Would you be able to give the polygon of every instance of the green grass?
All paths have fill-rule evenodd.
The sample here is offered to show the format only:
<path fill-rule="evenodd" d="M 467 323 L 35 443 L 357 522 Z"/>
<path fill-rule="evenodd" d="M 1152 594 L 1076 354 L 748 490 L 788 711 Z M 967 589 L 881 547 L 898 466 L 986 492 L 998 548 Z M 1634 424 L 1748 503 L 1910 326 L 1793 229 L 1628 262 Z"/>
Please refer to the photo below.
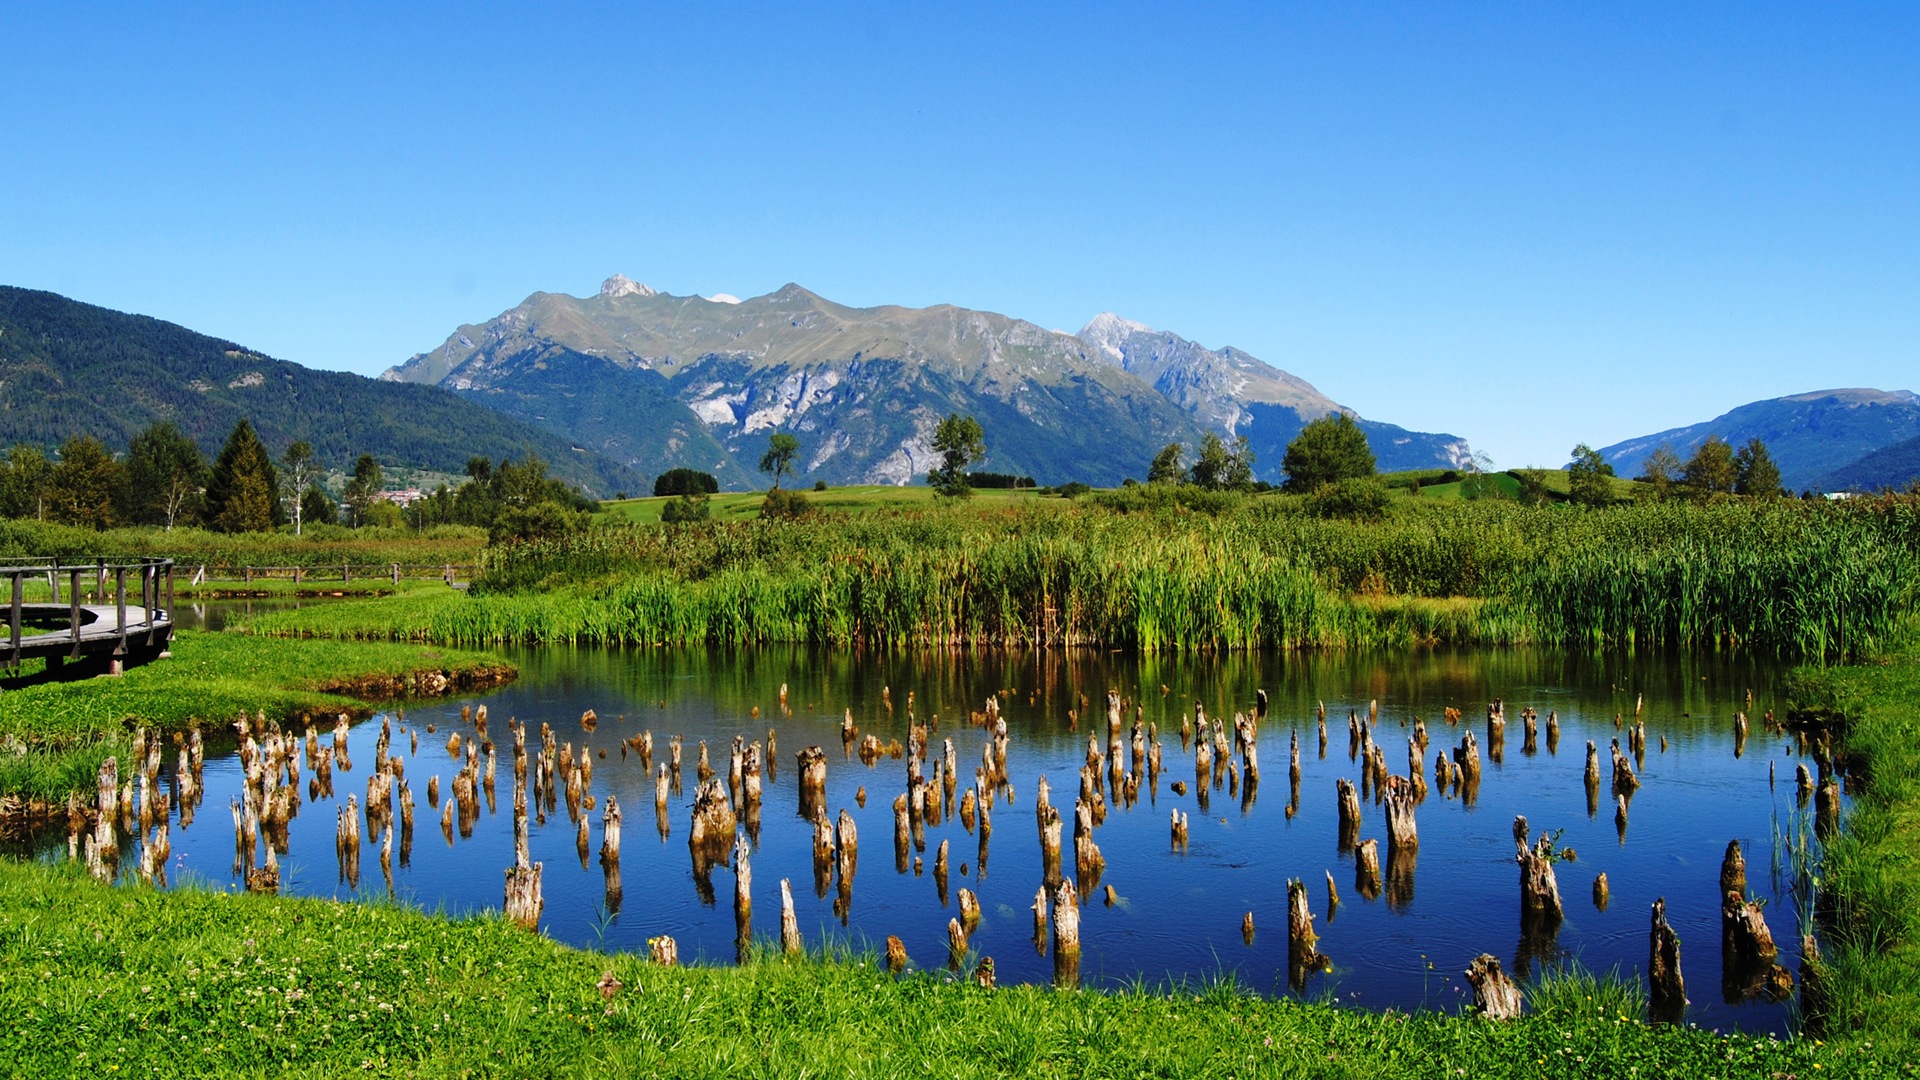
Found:
<path fill-rule="evenodd" d="M 867 958 L 843 955 L 792 963 L 766 957 L 743 968 L 658 968 L 637 957 L 572 950 L 493 918 L 446 919 L 375 901 L 351 903 L 98 886 L 64 866 L 7 864 L 0 873 L 0 1055 L 18 1075 L 119 1075 L 690 1076 L 847 1077 L 946 1076 L 1175 1077 L 1910 1076 L 1913 1064 L 1867 1046 L 1749 1038 L 1623 1022 L 1608 1011 L 1559 1008 L 1503 1025 L 1433 1013 L 1385 1014 L 1252 996 L 1229 985 L 1106 993 L 1009 986 L 990 992 L 934 974 L 885 975 Z M 610 971 L 624 986 L 604 1001 L 596 983 Z"/>
<path fill-rule="evenodd" d="M 1822 503 L 1629 504 L 1599 510 L 1480 501 L 1402 500 L 1382 522 L 1324 521 L 1308 516 L 1294 497 L 1211 495 L 1203 499 L 1144 486 L 1087 500 L 1031 499 L 870 511 L 798 522 L 724 521 L 698 526 L 603 526 L 558 538 L 491 549 L 475 596 L 263 615 L 249 625 L 261 633 L 483 643 L 742 644 L 789 642 L 847 646 L 1063 644 L 1113 648 L 1202 650 L 1450 643 L 1468 645 L 1542 644 L 1572 647 L 1740 648 L 1791 656 L 1860 656 L 1875 650 L 1912 603 L 1920 569 L 1920 500 L 1840 506 Z"/>
<path fill-rule="evenodd" d="M 1843 830 L 1824 845 L 1818 870 L 1822 897 L 1819 908 L 1827 976 L 1835 988 L 1822 1024 L 1830 1032 L 1867 1031 L 1877 1043 L 1912 1054 L 1920 1051 L 1920 748 L 1913 719 L 1920 713 L 1920 633 L 1915 633 L 1900 647 L 1868 663 L 1850 667 L 1804 670 L 1797 674 L 1794 695 L 1802 709 L 1837 720 L 1847 754 L 1859 779 Z"/>
<path fill-rule="evenodd" d="M 197 723 L 216 730 L 244 711 L 284 720 L 301 714 L 363 709 L 364 702 L 346 692 L 368 682 L 389 682 L 424 670 L 469 677 L 511 668 L 495 656 L 416 645 L 322 641 L 272 641 L 235 634 L 180 631 L 170 657 L 128 669 L 124 676 L 35 684 L 0 692 L 0 797 L 61 802 L 70 791 L 91 791 L 95 771 L 106 756 L 127 754 L 135 725 L 159 732 L 183 731 Z"/>
<path fill-rule="evenodd" d="M 22 519 L 0 519 L 0 558 L 11 560 L 59 557 L 63 559 L 121 559 L 144 556 L 173 557 L 190 576 L 193 567 L 294 566 L 335 569 L 345 562 L 359 566 L 471 564 L 477 562 L 487 539 L 485 529 L 445 525 L 422 533 L 400 528 L 347 529 L 335 526 L 311 526 L 296 538 L 290 527 L 273 533 L 219 533 L 197 528 L 124 527 L 101 531 Z"/>

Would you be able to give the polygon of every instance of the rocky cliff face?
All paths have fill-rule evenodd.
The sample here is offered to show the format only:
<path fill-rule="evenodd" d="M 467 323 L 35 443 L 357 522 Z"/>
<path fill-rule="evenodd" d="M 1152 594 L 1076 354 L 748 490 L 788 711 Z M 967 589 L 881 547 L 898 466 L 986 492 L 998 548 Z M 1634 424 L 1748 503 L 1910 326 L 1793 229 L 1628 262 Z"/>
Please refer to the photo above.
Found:
<path fill-rule="evenodd" d="M 484 324 L 461 327 L 437 348 L 388 371 L 383 378 L 439 384 L 537 424 L 564 424 L 571 437 L 648 472 L 684 465 L 715 471 L 729 486 L 748 486 L 758 478 L 748 469 L 775 430 L 800 435 L 805 479 L 898 484 L 921 478 L 931 465 L 931 429 L 950 411 L 976 415 L 988 432 L 989 457 L 980 467 L 1058 482 L 1075 479 L 1103 485 L 1142 475 L 1155 450 L 1169 442 L 1196 443 L 1206 431 L 1251 439 L 1262 478 L 1277 479 L 1282 448 L 1306 421 L 1340 408 L 1304 381 L 1234 349 L 1217 350 L 1107 314 L 1096 317 L 1078 336 L 1047 330 L 1024 320 L 951 306 L 848 308 L 793 284 L 750 300 L 669 296 L 616 274 L 589 299 L 542 292 Z M 1456 463 L 1467 454 L 1462 440 L 1373 424 L 1383 469 Z"/>

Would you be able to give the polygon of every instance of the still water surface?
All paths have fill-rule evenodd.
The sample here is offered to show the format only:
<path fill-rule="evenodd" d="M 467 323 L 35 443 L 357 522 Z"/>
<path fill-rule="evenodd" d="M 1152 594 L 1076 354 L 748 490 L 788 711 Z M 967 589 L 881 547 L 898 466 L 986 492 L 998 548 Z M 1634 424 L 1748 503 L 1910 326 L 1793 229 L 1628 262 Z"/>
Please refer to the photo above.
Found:
<path fill-rule="evenodd" d="M 1565 960 L 1633 976 L 1646 968 L 1649 904 L 1662 895 L 1681 941 L 1694 1023 L 1759 1031 L 1786 1031 L 1787 1006 L 1721 1000 L 1718 867 L 1728 841 L 1739 838 L 1786 966 L 1796 967 L 1795 905 L 1775 861 L 1776 838 L 1797 822 L 1792 744 L 1763 730 L 1759 714 L 1776 704 L 1778 671 L 1753 659 L 1577 656 L 1530 650 L 1153 657 L 1092 653 L 941 653 L 871 656 L 784 649 L 731 652 L 544 648 L 510 652 L 522 678 L 492 694 L 410 705 L 394 719 L 393 753 L 403 757 L 418 807 L 410 858 L 393 866 L 392 894 L 411 905 L 460 912 L 498 908 L 512 855 L 510 717 L 527 723 L 533 753 L 540 723 L 596 754 L 590 790 L 602 807 L 609 793 L 624 807 L 623 902 L 610 909 L 597 857 L 582 865 L 565 805 L 531 830 L 532 857 L 545 863 L 542 932 L 581 947 L 644 951 L 649 937 L 672 934 L 686 959 L 733 962 L 732 874 L 714 870 L 715 904 L 696 888 L 686 842 L 700 740 L 723 778 L 733 735 L 778 740 L 754 858 L 754 933 L 778 937 L 780 879 L 789 878 L 807 942 L 875 946 L 898 934 L 918 967 L 943 970 L 958 888 L 975 890 L 984 914 L 971 945 L 994 959 L 1001 981 L 1047 982 L 1053 969 L 1032 943 L 1032 902 L 1043 873 L 1033 809 L 1035 780 L 1046 775 L 1066 822 L 1066 869 L 1072 873 L 1071 808 L 1090 730 L 1105 744 L 1104 693 L 1117 689 L 1159 730 L 1164 770 L 1131 807 L 1115 799 L 1096 835 L 1118 903 L 1084 897 L 1082 980 L 1091 985 L 1196 982 L 1230 973 L 1244 986 L 1377 1008 L 1454 1008 L 1467 997 L 1460 971 L 1479 952 L 1496 954 L 1509 969 Z M 1431 740 L 1425 766 L 1470 728 L 1487 756 L 1486 703 L 1498 695 L 1508 703 L 1503 760 L 1486 760 L 1476 800 L 1431 793 L 1418 809 L 1420 843 L 1410 896 L 1365 898 L 1356 890 L 1353 857 L 1337 850 L 1336 778 L 1361 779 L 1348 751 L 1347 714 L 1378 702 L 1377 736 L 1393 773 L 1405 774 L 1410 724 L 1424 718 Z M 999 802 L 984 872 L 976 839 L 953 813 L 928 829 L 923 872 L 895 871 L 891 801 L 906 785 L 905 762 L 884 757 L 870 767 L 842 752 L 840 717 L 850 709 L 862 734 L 906 742 L 908 694 L 919 720 L 934 722 L 929 759 L 954 740 L 964 789 L 990 737 L 967 717 L 1003 689 L 1013 803 Z M 349 736 L 353 771 L 335 773 L 336 796 L 305 805 L 292 823 L 283 892 L 344 898 L 387 893 L 371 834 L 357 888 L 340 879 L 333 848 L 336 806 L 364 791 L 380 720 L 358 722 Z M 1179 726 L 1199 704 L 1210 718 L 1250 709 L 1260 688 L 1272 701 L 1258 741 L 1264 780 L 1250 800 L 1214 788 L 1203 801 Z M 798 817 L 797 752 L 812 743 L 828 750 L 827 812 L 848 808 L 860 828 L 861 855 L 845 920 L 814 887 L 810 824 Z M 449 845 L 425 793 L 436 774 L 445 799 L 458 766 L 445 749 L 463 706 L 486 703 L 501 753 L 496 808 Z M 206 762 L 206 797 L 195 825 L 174 835 L 170 878 L 239 888 L 228 805 L 242 778 L 231 756 Z M 1522 943 L 1512 824 L 1517 813 L 1576 853 L 1556 868 L 1567 917 L 1545 951 Z M 1643 694 L 1648 745 L 1623 839 L 1603 780 L 1598 813 L 1590 813 L 1583 781 L 1585 741 L 1606 749 Z M 1287 981 L 1286 881 L 1305 880 L 1331 969 L 1293 992 Z M 674 733 L 685 737 L 685 783 L 670 801 L 670 835 L 655 831 L 652 779 L 620 743 L 650 729 L 660 762 Z M 1296 814 L 1288 816 L 1288 735 L 1301 737 L 1302 778 Z M 943 899 L 933 877 L 933 854 L 942 839 L 951 842 L 949 894 Z M 1536 752 L 1523 752 L 1519 711 L 1532 705 L 1542 720 Z M 1365 801 L 1360 836 L 1386 842 L 1380 805 Z M 1189 849 L 1172 850 L 1170 810 L 1191 814 Z M 1732 717 L 1745 708 L 1753 731 L 1736 757 Z M 1606 872 L 1612 891 L 1604 912 L 1590 899 L 1595 874 Z M 1322 757 L 1315 720 L 1318 702 L 1327 706 L 1329 742 Z M 1328 911 L 1326 872 L 1337 882 L 1342 903 Z M 1561 721 L 1557 747 L 1545 738 L 1549 710 Z M 600 846 L 600 809 L 592 810 L 592 849 Z M 1248 911 L 1257 925 L 1251 945 L 1241 935 Z M 1448 705 L 1464 714 L 1458 727 L 1442 719 Z M 600 718 L 591 733 L 580 722 L 589 708 Z"/>

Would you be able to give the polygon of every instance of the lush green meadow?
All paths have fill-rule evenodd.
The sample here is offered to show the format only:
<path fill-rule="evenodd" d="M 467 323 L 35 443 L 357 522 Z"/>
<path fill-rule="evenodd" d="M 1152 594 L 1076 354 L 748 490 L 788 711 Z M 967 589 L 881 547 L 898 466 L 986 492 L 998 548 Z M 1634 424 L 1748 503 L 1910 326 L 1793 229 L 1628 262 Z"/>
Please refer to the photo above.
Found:
<path fill-rule="evenodd" d="M 25 519 L 0 519 L 0 557 L 14 563 L 58 557 L 64 561 L 171 556 L 183 568 L 182 579 L 198 567 L 299 567 L 337 570 L 343 563 L 358 566 L 472 564 L 478 561 L 487 539 L 486 529 L 445 525 L 423 532 L 400 528 L 347 528 L 336 526 L 311 526 L 298 538 L 290 531 L 225 533 L 196 528 L 166 529 L 142 526 L 98 530 Z"/>
<path fill-rule="evenodd" d="M 1250 649 L 1448 643 L 1753 649 L 1792 657 L 1864 656 L 1882 645 L 1912 602 L 1920 570 L 1920 502 L 1904 499 L 1842 505 L 1790 501 L 1706 505 L 1640 503 L 1593 510 L 1503 502 L 1400 502 L 1382 522 L 1315 519 L 1293 497 L 1227 495 L 1197 499 L 1134 489 L 1103 498 L 938 505 L 786 521 L 724 521 L 682 526 L 615 525 L 491 549 L 473 598 L 422 598 L 263 616 L 250 625 L 258 633 L 423 640 L 474 645 L 500 642 L 719 643 L 811 642 L 840 647 L 1071 645 L 1144 649 Z"/>
<path fill-rule="evenodd" d="M 1826 1028 L 1835 1032 L 1863 1032 L 1883 1046 L 1903 1048 L 1910 1057 L 1920 1052 L 1920 728 L 1920 632 L 1915 632 L 1895 651 L 1855 666 L 1802 669 L 1794 690 L 1801 710 L 1836 724 L 1848 763 L 1860 782 L 1848 785 L 1853 798 L 1843 829 L 1823 846 L 1819 869 L 1823 899 L 1819 909 L 1827 977 L 1834 991 L 1827 996 Z"/>
<path fill-rule="evenodd" d="M 198 723 L 214 736 L 241 711 L 287 722 L 302 713 L 363 712 L 365 691 L 385 692 L 418 683 L 418 676 L 443 677 L 453 683 L 492 681 L 511 673 L 512 667 L 494 656 L 422 645 L 323 641 L 274 641 L 240 635 L 183 631 L 176 636 L 172 656 L 128 669 L 123 676 L 31 683 L 0 690 L 0 797 L 16 810 L 35 803 L 63 803 L 69 792 L 93 790 L 95 770 L 106 757 L 130 752 L 132 730 L 138 725 L 160 733 L 183 731 Z"/>
<path fill-rule="evenodd" d="M 1634 995 L 1611 983 L 1576 979 L 1533 995 L 1533 1010 L 1520 1022 L 1493 1025 L 1437 1013 L 1389 1014 L 1258 997 L 1221 985 L 1098 993 L 1015 986 L 989 991 L 933 973 L 887 976 L 868 957 L 842 955 L 794 963 L 768 955 L 742 968 L 659 968 L 638 957 L 572 950 L 493 918 L 448 920 L 373 901 L 350 903 L 98 886 L 66 866 L 8 864 L 0 868 L 0 1005 L 11 1021 L 0 1030 L 0 1054 L 17 1075 L 240 1075 L 759 1076 L 1364 1077 L 1911 1076 L 1914 1064 L 1860 1042 L 1779 1041 L 1642 1025 Z"/>

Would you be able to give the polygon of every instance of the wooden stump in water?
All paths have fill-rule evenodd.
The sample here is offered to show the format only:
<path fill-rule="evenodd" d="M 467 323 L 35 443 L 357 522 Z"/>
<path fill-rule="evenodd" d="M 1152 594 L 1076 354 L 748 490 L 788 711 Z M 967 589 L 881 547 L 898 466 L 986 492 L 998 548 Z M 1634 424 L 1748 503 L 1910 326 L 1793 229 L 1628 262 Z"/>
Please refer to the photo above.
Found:
<path fill-rule="evenodd" d="M 1516 1020 L 1521 1014 L 1522 996 L 1520 987 L 1502 971 L 1500 961 L 1490 954 L 1482 954 L 1471 963 L 1464 974 L 1473 991 L 1473 1006 L 1479 1014 L 1490 1020 Z"/>
<path fill-rule="evenodd" d="M 732 857 L 735 879 L 734 910 L 736 925 L 736 961 L 744 964 L 750 957 L 752 937 L 751 922 L 752 905 L 751 890 L 751 845 L 743 833 L 736 837 L 732 852 Z"/>
<path fill-rule="evenodd" d="M 908 956 L 903 942 L 898 936 L 889 935 L 886 942 L 885 964 L 888 971 L 896 975 L 904 971 L 908 963 Z"/>
<path fill-rule="evenodd" d="M 726 859 L 728 851 L 734 841 L 738 822 L 724 786 L 718 778 L 711 776 L 699 783 L 693 808 L 689 844 L 695 855 L 696 862 L 717 863 Z"/>
<path fill-rule="evenodd" d="M 1171 812 L 1171 844 L 1173 850 L 1182 852 L 1187 851 L 1189 840 L 1188 814 L 1176 809 Z"/>
<path fill-rule="evenodd" d="M 968 950 L 968 939 L 966 930 L 957 918 L 950 918 L 947 928 L 949 970 L 956 974 L 963 970 Z"/>
<path fill-rule="evenodd" d="M 979 925 L 981 913 L 977 895 L 970 889 L 963 887 L 958 892 L 958 906 L 963 926 L 969 934 Z"/>
<path fill-rule="evenodd" d="M 534 862 L 529 865 L 517 865 L 506 869 L 504 913 L 509 920 L 528 930 L 536 929 L 544 903 L 541 888 L 542 863 Z"/>
<path fill-rule="evenodd" d="M 1043 814 L 1040 826 L 1040 839 L 1043 864 L 1043 880 L 1049 888 L 1055 886 L 1062 880 L 1062 823 L 1058 811 L 1051 806 L 1043 805 Z"/>
<path fill-rule="evenodd" d="M 1654 900 L 1651 914 L 1649 974 L 1649 1014 L 1651 1022 L 1678 1024 L 1684 1016 L 1687 1003 L 1681 966 L 1679 938 L 1666 919 L 1664 897 Z"/>
<path fill-rule="evenodd" d="M 1629 795 L 1637 789 L 1640 783 L 1629 758 L 1621 751 L 1617 738 L 1612 741 L 1612 758 L 1613 764 L 1612 785 L 1615 795 Z"/>
<path fill-rule="evenodd" d="M 648 940 L 649 961 L 662 966 L 671 967 L 678 965 L 678 953 L 676 940 L 670 936 L 662 935 Z"/>
<path fill-rule="evenodd" d="M 1377 899 L 1381 892 L 1381 872 L 1378 853 L 1379 841 L 1373 837 L 1355 846 L 1355 889 L 1367 900 Z"/>
<path fill-rule="evenodd" d="M 1072 881 L 1061 881 L 1055 890 L 1053 900 L 1054 946 L 1054 980 L 1057 987 L 1076 987 L 1079 982 L 1080 943 L 1080 918 L 1079 897 Z"/>
<path fill-rule="evenodd" d="M 1287 886 L 1288 908 L 1288 953 L 1290 986 L 1297 992 L 1303 989 L 1310 973 L 1330 967 L 1330 961 L 1315 948 L 1318 936 L 1314 928 L 1305 885 L 1298 879 L 1289 879 Z"/>
<path fill-rule="evenodd" d="M 1817 788 L 1815 802 L 1815 835 L 1822 840 L 1829 839 L 1837 829 L 1840 821 L 1841 797 L 1840 785 L 1834 777 L 1828 776 Z"/>
<path fill-rule="evenodd" d="M 893 837 L 897 872 L 904 873 L 907 867 L 911 837 L 910 814 L 907 794 L 897 795 L 893 803 L 894 825 Z"/>
<path fill-rule="evenodd" d="M 803 819 L 811 821 L 825 813 L 825 788 L 827 773 L 827 761 L 825 752 L 818 745 L 810 745 L 797 754 L 799 777 L 799 798 L 798 813 Z"/>
<path fill-rule="evenodd" d="M 782 905 L 781 924 L 782 953 L 790 957 L 798 957 L 804 954 L 803 940 L 799 929 L 789 879 L 782 879 L 780 888 Z"/>
<path fill-rule="evenodd" d="M 843 891 L 850 891 L 852 882 L 857 870 L 858 849 L 859 845 L 857 827 L 851 814 L 843 807 L 838 817 L 836 827 L 836 870 Z"/>
<path fill-rule="evenodd" d="M 1598 911 L 1603 912 L 1607 910 L 1610 900 L 1610 888 L 1607 874 L 1601 871 L 1596 877 L 1592 889 L 1592 898 L 1594 906 Z"/>
<path fill-rule="evenodd" d="M 1523 929 L 1530 926 L 1543 929 L 1557 925 L 1562 919 L 1564 913 L 1554 870 L 1550 836 L 1543 835 L 1531 849 L 1528 844 L 1529 827 L 1524 816 L 1517 816 L 1513 829 L 1520 869 L 1521 902 Z"/>
<path fill-rule="evenodd" d="M 1243 918 L 1241 929 L 1244 944 L 1251 947 L 1254 942 L 1256 933 L 1254 916 L 1252 911 L 1247 911 Z"/>
<path fill-rule="evenodd" d="M 1357 840 L 1360 825 L 1361 803 L 1352 782 L 1343 777 L 1336 780 L 1338 804 L 1338 827 L 1337 850 L 1344 853 L 1352 849 Z"/>
<path fill-rule="evenodd" d="M 1624 845 L 1628 824 L 1628 800 L 1625 794 L 1616 795 L 1616 808 L 1615 821 L 1617 833 L 1621 844 Z"/>
<path fill-rule="evenodd" d="M 1417 850 L 1419 842 L 1414 811 L 1417 801 L 1408 783 L 1401 777 L 1390 777 L 1382 800 L 1387 826 L 1390 862 L 1396 850 L 1411 854 Z"/>

